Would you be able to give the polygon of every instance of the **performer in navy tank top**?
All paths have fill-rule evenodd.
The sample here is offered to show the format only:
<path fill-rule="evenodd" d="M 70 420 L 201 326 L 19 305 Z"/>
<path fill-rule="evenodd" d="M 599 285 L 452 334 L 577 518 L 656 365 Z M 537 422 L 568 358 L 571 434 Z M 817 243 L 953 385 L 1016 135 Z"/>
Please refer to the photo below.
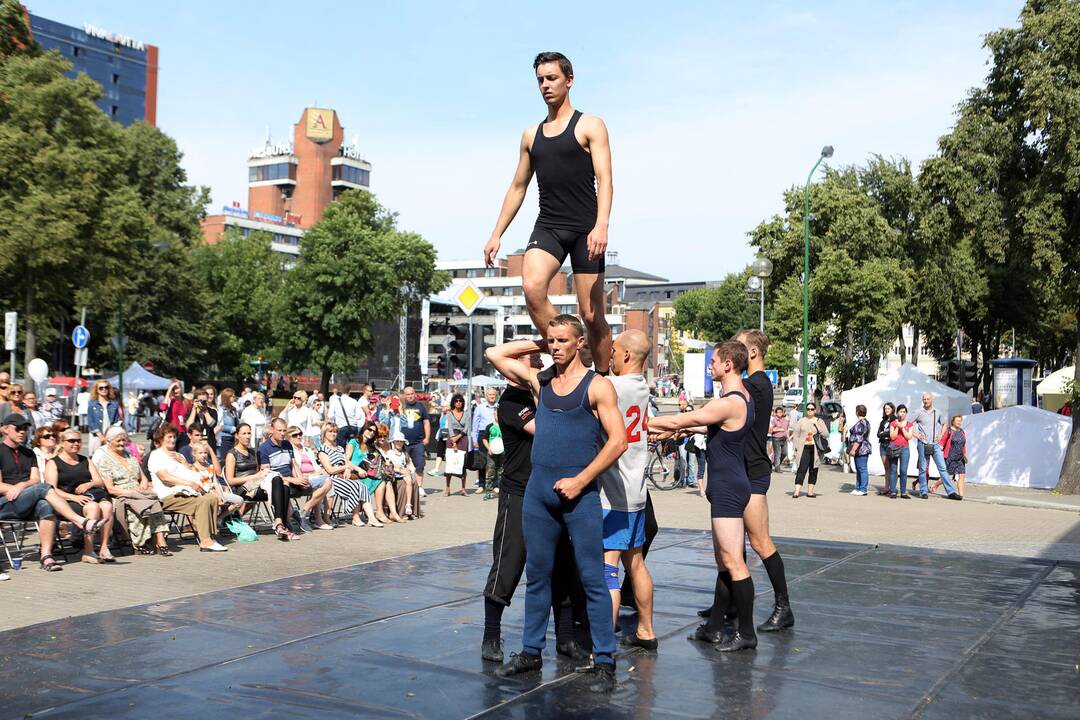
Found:
<path fill-rule="evenodd" d="M 559 315 L 550 320 L 545 342 L 516 341 L 490 348 L 485 356 L 509 382 L 531 388 L 537 400 L 532 457 L 532 474 L 526 487 L 522 513 L 526 555 L 526 588 L 522 654 L 516 654 L 495 673 L 503 677 L 541 669 L 551 602 L 551 582 L 556 546 L 564 529 L 570 534 L 576 564 L 584 591 L 595 660 L 596 680 L 588 687 L 595 692 L 608 692 L 614 688 L 614 661 L 615 643 L 611 603 L 603 568 L 603 527 L 598 476 L 617 461 L 627 448 L 626 434 L 614 387 L 608 380 L 585 368 L 578 353 L 585 343 L 582 323 L 573 315 Z M 519 359 L 534 352 L 551 352 L 557 373 L 549 380 L 540 381 L 537 371 Z"/>
<path fill-rule="evenodd" d="M 549 284 L 569 255 L 574 278 L 574 287 L 596 365 L 605 374 L 610 362 L 612 335 L 605 318 L 605 261 L 612 196 L 611 158 L 607 128 L 599 117 L 583 114 L 572 107 L 568 93 L 574 82 L 573 66 L 565 54 L 544 51 L 533 60 L 537 83 L 547 108 L 546 119 L 525 129 L 519 145 L 519 162 L 512 182 L 506 194 L 494 229 L 483 250 L 486 265 L 493 268 L 501 243 L 501 239 L 520 208 L 535 171 L 539 192 L 539 213 L 522 262 L 523 289 L 528 312 L 542 338 L 546 336 L 549 321 L 557 314 L 548 296 Z"/>
<path fill-rule="evenodd" d="M 751 487 L 745 467 L 744 454 L 747 438 L 752 429 L 755 411 L 753 402 L 740 376 L 748 367 L 747 347 L 736 339 L 716 344 L 709 369 L 714 379 L 720 382 L 724 393 L 698 410 L 653 418 L 649 428 L 661 439 L 679 431 L 707 434 L 706 448 L 708 468 L 706 493 L 711 505 L 713 541 L 717 564 L 720 570 L 714 589 L 714 601 L 708 621 L 697 629 L 690 638 L 716 644 L 717 651 L 726 652 L 755 648 L 757 641 L 753 620 L 754 587 L 744 557 L 744 511 L 750 500 Z M 723 635 L 723 617 L 732 599 L 738 614 L 738 628 L 730 639 Z M 730 576 L 730 589 L 724 577 L 725 573 Z"/>

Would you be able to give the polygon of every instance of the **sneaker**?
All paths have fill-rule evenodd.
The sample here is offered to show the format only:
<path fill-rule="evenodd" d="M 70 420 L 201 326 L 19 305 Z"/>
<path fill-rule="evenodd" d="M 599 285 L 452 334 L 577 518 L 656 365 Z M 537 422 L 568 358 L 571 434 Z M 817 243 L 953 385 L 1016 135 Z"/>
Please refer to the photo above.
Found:
<path fill-rule="evenodd" d="M 492 492 L 489 491 L 484 493 L 483 500 L 490 500 L 494 498 L 494 496 Z"/>
<path fill-rule="evenodd" d="M 857 496 L 861 494 L 859 490 L 855 489 L 854 489 L 848 494 L 855 496 Z"/>
<path fill-rule="evenodd" d="M 307 533 L 312 532 L 312 527 L 305 517 L 304 518 L 300 512 L 294 509 L 291 514 L 292 524 L 299 529 L 300 532 Z"/>
<path fill-rule="evenodd" d="M 10 576 L 6 573 L 0 572 L 0 581 L 6 581 L 10 579 Z"/>
<path fill-rule="evenodd" d="M 406 507 L 405 508 L 405 515 L 410 516 L 412 516 L 413 512 L 412 511 L 412 507 L 411 503 L 407 503 Z"/>
<path fill-rule="evenodd" d="M 443 476 L 444 472 L 441 470 L 431 470 L 426 473 L 430 476 L 436 477 Z"/>

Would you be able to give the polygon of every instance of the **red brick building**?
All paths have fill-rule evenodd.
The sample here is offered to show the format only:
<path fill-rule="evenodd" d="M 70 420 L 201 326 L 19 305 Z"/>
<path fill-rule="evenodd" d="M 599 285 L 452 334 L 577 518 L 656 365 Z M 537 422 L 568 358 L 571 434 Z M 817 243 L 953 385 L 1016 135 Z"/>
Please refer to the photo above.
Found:
<path fill-rule="evenodd" d="M 351 188 L 369 189 L 371 164 L 364 159 L 355 143 L 347 146 L 344 142 L 344 131 L 335 110 L 326 108 L 306 108 L 294 127 L 292 142 L 272 143 L 268 137 L 264 145 L 253 149 L 248 156 L 248 197 L 246 209 L 237 202 L 222 207 L 221 213 L 208 216 L 203 223 L 204 239 L 209 243 L 217 242 L 228 227 L 237 227 L 245 236 L 256 229 L 272 233 L 274 250 L 297 255 L 304 231 L 320 220 L 326 207 L 344 191 Z"/>

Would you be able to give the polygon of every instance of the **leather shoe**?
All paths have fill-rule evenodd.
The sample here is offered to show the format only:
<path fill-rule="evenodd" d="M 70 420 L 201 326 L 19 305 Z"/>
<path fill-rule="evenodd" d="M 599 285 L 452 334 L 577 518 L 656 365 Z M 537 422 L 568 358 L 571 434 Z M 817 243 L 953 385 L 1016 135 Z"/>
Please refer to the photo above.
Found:
<path fill-rule="evenodd" d="M 482 659 L 486 661 L 503 663 L 504 657 L 503 648 L 501 639 L 490 639 L 482 641 L 481 651 Z"/>
<path fill-rule="evenodd" d="M 786 597 L 782 598 L 778 597 L 775 603 L 773 612 L 767 620 L 758 626 L 757 632 L 774 632 L 793 627 L 795 620 L 793 613 Z"/>
<path fill-rule="evenodd" d="M 528 672 L 539 671 L 542 667 L 542 658 L 538 655 L 524 653 L 511 653 L 510 659 L 511 660 L 494 671 L 497 676 L 506 677 Z"/>
<path fill-rule="evenodd" d="M 591 671 L 594 675 L 594 679 L 588 686 L 589 691 L 595 693 L 605 693 L 613 691 L 615 687 L 614 665 L 605 663 L 603 664 L 596 664 Z"/>
<path fill-rule="evenodd" d="M 556 650 L 557 654 L 575 661 L 581 661 L 588 660 L 590 656 L 588 652 L 575 640 L 570 640 L 556 644 Z"/>
<path fill-rule="evenodd" d="M 748 649 L 753 649 L 757 647 L 757 636 L 744 637 L 737 631 L 730 639 L 719 644 L 715 648 L 717 652 L 733 652 Z"/>
<path fill-rule="evenodd" d="M 689 639 L 712 644 L 720 644 L 724 638 L 723 630 L 718 630 L 711 628 L 707 622 L 698 626 L 694 632 L 687 638 Z"/>
<path fill-rule="evenodd" d="M 650 651 L 654 651 L 658 649 L 658 642 L 657 638 L 645 639 L 639 637 L 635 634 L 631 636 L 625 636 L 620 639 L 620 645 L 627 647 L 639 647 Z"/>
<path fill-rule="evenodd" d="M 965 498 L 961 495 L 955 492 L 948 495 L 948 499 L 953 500 L 961 501 Z"/>

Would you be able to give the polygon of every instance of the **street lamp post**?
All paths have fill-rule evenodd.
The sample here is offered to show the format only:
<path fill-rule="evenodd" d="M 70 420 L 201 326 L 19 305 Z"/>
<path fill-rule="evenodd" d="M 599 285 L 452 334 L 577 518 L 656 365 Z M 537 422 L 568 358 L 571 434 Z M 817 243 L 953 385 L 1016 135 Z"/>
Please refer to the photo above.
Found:
<path fill-rule="evenodd" d="M 803 391 L 802 410 L 805 414 L 808 398 L 808 369 L 809 335 L 808 310 L 809 304 L 809 249 L 810 227 L 810 185 L 812 178 L 818 167 L 823 160 L 832 156 L 834 151 L 832 145 L 826 145 L 822 150 L 819 157 L 808 175 L 805 191 L 804 232 L 804 271 L 803 275 L 804 299 L 802 370 L 802 385 Z"/>
<path fill-rule="evenodd" d="M 760 279 L 760 309 L 759 330 L 764 334 L 765 315 L 764 302 L 766 279 L 771 275 L 773 268 L 772 262 L 766 256 L 758 255 L 751 266 L 752 276 Z"/>

